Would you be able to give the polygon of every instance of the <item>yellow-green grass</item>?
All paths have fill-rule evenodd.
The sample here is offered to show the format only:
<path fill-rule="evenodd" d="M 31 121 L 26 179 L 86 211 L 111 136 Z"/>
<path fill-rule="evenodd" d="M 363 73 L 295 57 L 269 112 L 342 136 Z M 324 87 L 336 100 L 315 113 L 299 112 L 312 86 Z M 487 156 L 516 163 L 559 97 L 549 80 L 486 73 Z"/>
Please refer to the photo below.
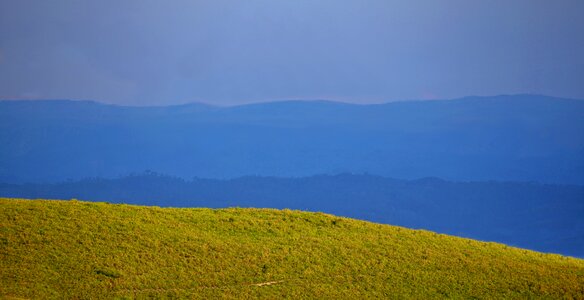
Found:
<path fill-rule="evenodd" d="M 584 298 L 584 260 L 529 251 L 494 243 L 488 243 L 434 233 L 366 222 L 319 213 L 286 210 L 233 208 L 227 209 L 179 209 L 71 201 L 0 199 L 0 298 L 77 298 L 203 298 L 326 298 L 340 299 L 385 298 L 562 298 Z"/>

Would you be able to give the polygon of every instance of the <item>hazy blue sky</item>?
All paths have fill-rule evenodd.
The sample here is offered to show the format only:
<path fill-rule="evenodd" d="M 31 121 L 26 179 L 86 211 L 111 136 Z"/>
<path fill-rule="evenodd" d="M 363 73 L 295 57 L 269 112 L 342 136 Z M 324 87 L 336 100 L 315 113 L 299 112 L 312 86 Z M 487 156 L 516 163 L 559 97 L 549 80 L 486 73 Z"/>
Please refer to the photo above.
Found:
<path fill-rule="evenodd" d="M 286 99 L 327 99 L 364 103 L 411 99 L 451 98 L 469 95 L 532 93 L 569 97 L 584 98 L 584 0 L 452 0 L 404 1 L 281 0 L 137 1 L 52 1 L 0 0 L 0 98 L 22 99 L 43 98 L 93 99 L 104 102 L 135 105 L 168 104 L 198 101 L 219 104 L 229 104 Z"/>

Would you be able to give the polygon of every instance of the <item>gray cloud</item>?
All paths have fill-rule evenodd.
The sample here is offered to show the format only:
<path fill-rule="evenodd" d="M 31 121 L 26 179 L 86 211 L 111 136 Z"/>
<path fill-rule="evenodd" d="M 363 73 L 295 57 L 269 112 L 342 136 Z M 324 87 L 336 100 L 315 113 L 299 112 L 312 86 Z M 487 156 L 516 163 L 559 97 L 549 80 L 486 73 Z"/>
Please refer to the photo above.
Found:
<path fill-rule="evenodd" d="M 472 1 L 460 0 L 438 1 L 269 1 L 265 0 L 233 1 L 222 0 L 210 1 L 23 1 L 0 2 L 0 95 L 58 98 L 91 99 L 107 102 L 136 105 L 165 104 L 195 101 L 225 104 L 297 98 L 321 98 L 357 102 L 374 102 L 422 98 L 449 98 L 461 96 L 525 92 L 584 98 L 584 2 L 532 0 L 502 1 Z"/>

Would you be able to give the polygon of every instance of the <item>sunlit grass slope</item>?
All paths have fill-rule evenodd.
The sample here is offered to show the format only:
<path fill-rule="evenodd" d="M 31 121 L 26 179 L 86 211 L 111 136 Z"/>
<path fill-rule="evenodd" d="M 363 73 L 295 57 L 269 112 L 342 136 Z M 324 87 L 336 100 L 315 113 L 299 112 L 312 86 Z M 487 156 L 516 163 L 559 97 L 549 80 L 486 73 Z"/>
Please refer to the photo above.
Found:
<path fill-rule="evenodd" d="M 69 201 L 0 199 L 0 298 L 135 298 L 158 297 L 201 298 L 205 299 L 262 297 L 275 299 L 283 297 L 300 298 L 329 298 L 402 297 L 423 299 L 437 297 L 492 298 L 567 297 L 584 298 L 584 260 L 528 251 L 495 244 L 321 214 L 296 211 L 263 209 L 177 209 Z"/>

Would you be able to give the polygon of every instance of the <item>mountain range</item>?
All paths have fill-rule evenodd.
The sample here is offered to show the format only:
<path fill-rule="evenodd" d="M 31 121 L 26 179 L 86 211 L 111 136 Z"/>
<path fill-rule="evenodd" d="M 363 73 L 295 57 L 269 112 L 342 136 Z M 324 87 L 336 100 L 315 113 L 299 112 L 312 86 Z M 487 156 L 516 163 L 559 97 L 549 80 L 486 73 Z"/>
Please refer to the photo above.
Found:
<path fill-rule="evenodd" d="M 404 179 L 435 177 L 458 181 L 508 180 L 568 184 L 584 184 L 584 101 L 531 95 L 473 97 L 451 100 L 409 101 L 370 105 L 360 105 L 323 101 L 288 101 L 225 107 L 195 104 L 161 107 L 126 107 L 87 101 L 48 100 L 38 101 L 0 101 L 0 182 L 53 182 L 90 177 L 112 177 L 150 170 L 179 177 L 230 178 L 252 175 L 290 177 L 345 173 L 365 173 Z"/>

